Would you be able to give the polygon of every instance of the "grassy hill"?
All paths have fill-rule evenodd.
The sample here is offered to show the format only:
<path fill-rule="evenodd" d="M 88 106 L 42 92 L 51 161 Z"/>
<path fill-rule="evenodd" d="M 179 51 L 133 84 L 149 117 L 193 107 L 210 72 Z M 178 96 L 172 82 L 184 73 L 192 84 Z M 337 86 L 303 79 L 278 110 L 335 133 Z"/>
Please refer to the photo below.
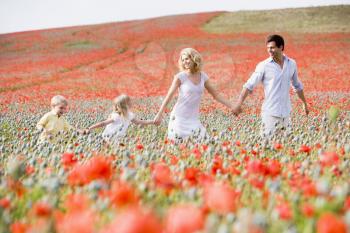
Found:
<path fill-rule="evenodd" d="M 249 11 L 227 12 L 216 17 L 203 26 L 203 29 L 208 32 L 217 33 L 244 33 L 249 32 L 253 33 L 270 32 L 283 32 L 306 33 L 323 33 L 346 32 L 350 32 L 350 5 L 341 5 L 337 6 L 332 6 L 303 8 L 285 9 L 256 11 Z"/>

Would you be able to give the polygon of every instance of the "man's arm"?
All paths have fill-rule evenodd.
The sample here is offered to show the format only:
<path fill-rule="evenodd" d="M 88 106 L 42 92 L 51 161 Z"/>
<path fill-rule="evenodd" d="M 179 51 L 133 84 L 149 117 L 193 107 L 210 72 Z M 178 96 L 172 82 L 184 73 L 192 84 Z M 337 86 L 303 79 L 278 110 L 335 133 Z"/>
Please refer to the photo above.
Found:
<path fill-rule="evenodd" d="M 245 87 L 243 87 L 243 88 L 236 104 L 233 108 L 233 112 L 236 116 L 237 115 L 242 111 L 241 109 L 242 104 L 243 106 L 244 101 L 248 95 L 249 94 L 252 92 L 253 91 L 251 91 Z"/>
<path fill-rule="evenodd" d="M 298 97 L 302 100 L 303 104 L 303 107 L 306 114 L 307 115 L 309 114 L 309 110 L 307 104 L 304 94 L 304 91 L 302 90 L 301 90 L 297 91 L 297 93 Z"/>

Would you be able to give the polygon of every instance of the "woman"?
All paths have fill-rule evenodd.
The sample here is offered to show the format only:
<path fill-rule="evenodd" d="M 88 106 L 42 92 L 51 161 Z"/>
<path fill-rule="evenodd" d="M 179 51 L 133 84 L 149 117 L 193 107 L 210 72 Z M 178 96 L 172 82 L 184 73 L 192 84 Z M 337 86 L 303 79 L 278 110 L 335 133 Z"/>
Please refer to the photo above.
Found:
<path fill-rule="evenodd" d="M 199 119 L 199 108 L 204 88 L 212 95 L 214 99 L 231 109 L 234 107 L 220 95 L 216 91 L 211 84 L 206 73 L 201 71 L 202 65 L 202 58 L 199 52 L 192 48 L 185 48 L 180 52 L 180 56 L 178 60 L 180 72 L 174 76 L 174 79 L 162 104 L 159 111 L 154 119 L 156 124 L 160 124 L 164 110 L 173 97 L 176 90 L 179 89 L 179 95 L 176 103 L 171 113 L 168 129 L 168 138 L 173 140 L 180 139 L 184 139 L 190 136 L 198 136 L 201 140 L 206 134 L 206 130 L 201 123 Z"/>

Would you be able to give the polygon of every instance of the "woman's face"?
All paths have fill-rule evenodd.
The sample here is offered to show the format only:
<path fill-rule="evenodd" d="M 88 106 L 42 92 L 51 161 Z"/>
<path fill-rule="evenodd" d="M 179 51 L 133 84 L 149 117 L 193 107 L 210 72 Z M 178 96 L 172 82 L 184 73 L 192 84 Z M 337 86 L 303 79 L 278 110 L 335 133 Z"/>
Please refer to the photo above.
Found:
<path fill-rule="evenodd" d="M 194 63 L 188 55 L 184 54 L 181 57 L 181 59 L 183 66 L 185 70 L 193 70 L 194 66 Z"/>

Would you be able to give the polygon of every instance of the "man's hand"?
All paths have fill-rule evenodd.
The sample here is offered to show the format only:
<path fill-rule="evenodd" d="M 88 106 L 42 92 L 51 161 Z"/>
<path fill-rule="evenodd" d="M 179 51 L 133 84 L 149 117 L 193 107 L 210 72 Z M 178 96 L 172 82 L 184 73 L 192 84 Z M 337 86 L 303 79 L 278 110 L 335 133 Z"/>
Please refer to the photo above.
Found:
<path fill-rule="evenodd" d="M 307 115 L 309 114 L 309 110 L 307 105 L 306 102 L 303 106 L 303 108 L 305 112 L 306 116 Z"/>

